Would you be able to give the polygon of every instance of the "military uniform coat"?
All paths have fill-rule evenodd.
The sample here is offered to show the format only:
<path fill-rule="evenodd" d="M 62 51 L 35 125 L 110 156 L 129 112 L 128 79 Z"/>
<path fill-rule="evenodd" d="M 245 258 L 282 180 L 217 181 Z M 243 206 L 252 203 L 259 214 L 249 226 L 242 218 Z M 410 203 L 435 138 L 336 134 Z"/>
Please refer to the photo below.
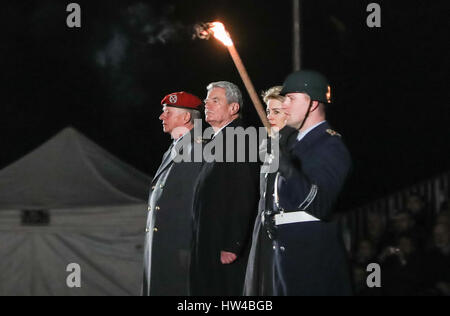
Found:
<path fill-rule="evenodd" d="M 143 295 L 160 296 L 184 296 L 189 294 L 189 270 L 192 235 L 192 201 L 194 184 L 201 168 L 201 163 L 193 162 L 174 162 L 175 156 L 181 153 L 184 157 L 182 143 L 189 144 L 187 155 L 193 157 L 193 148 L 202 144 L 195 141 L 192 133 L 188 133 L 178 142 L 176 148 L 181 147 L 181 150 L 170 148 L 164 155 L 161 164 L 152 181 L 149 202 L 145 245 L 144 266 Z"/>
<path fill-rule="evenodd" d="M 250 244 L 253 223 L 257 212 L 259 163 L 237 162 L 205 162 L 198 180 L 195 191 L 194 203 L 195 227 L 195 239 L 193 248 L 191 281 L 192 295 L 223 296 L 242 295 L 245 272 Z M 221 250 L 237 254 L 238 259 L 230 265 L 221 264 Z M 230 136 L 228 131 L 225 127 L 209 144 L 217 144 L 222 135 L 224 145 Z M 238 118 L 227 126 L 234 128 L 243 125 Z M 223 157 L 226 157 L 226 150 L 223 150 Z"/>
<path fill-rule="evenodd" d="M 298 159 L 300 163 L 288 167 L 293 169 L 289 176 L 279 173 L 269 174 L 263 177 L 261 183 L 261 197 L 258 216 L 255 225 L 250 256 L 246 274 L 245 295 L 352 295 L 349 268 L 341 233 L 333 208 L 351 168 L 351 160 L 347 149 L 341 139 L 340 135 L 331 130 L 330 126 L 325 122 L 314 128 L 302 140 L 295 142 L 289 153 Z M 261 214 L 268 209 L 279 213 L 280 207 L 286 211 L 304 211 L 320 220 L 279 225 L 275 227 L 275 232 L 271 239 L 261 221 Z M 278 195 L 278 205 L 274 199 Z"/>

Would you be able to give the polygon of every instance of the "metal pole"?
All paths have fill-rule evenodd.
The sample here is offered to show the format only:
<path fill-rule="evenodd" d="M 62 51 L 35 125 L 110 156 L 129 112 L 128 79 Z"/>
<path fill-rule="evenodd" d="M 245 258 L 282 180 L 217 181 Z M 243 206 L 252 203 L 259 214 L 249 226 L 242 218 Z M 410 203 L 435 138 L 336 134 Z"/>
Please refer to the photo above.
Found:
<path fill-rule="evenodd" d="M 300 15 L 301 5 L 300 0 L 293 0 L 293 61 L 294 71 L 297 71 L 301 69 L 301 48 L 300 27 Z"/>

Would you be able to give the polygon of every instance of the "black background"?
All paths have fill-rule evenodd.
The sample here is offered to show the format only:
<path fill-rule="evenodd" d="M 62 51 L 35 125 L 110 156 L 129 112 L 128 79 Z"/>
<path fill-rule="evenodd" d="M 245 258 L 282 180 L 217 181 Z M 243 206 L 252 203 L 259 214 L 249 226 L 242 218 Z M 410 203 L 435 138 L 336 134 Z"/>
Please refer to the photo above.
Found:
<path fill-rule="evenodd" d="M 258 91 L 280 84 L 292 70 L 292 1 L 216 0 L 212 1 L 78 1 L 82 11 L 82 27 L 71 29 L 66 26 L 68 1 L 43 0 L 39 1 L 10 1 L 1 3 L 1 47 L 0 51 L 2 86 L 0 109 L 1 142 L 0 168 L 6 167 L 70 124 L 118 157 L 150 175 L 155 172 L 171 139 L 163 133 L 158 117 L 161 111 L 160 100 L 168 93 L 184 90 L 205 98 L 207 83 L 219 80 L 230 80 L 244 87 L 227 50 L 215 40 L 192 40 L 192 24 L 219 19 L 226 25 Z M 329 121 L 344 138 L 353 156 L 355 167 L 343 201 L 343 208 L 351 208 L 449 169 L 449 121 L 448 48 L 448 18 L 443 1 L 377 1 L 381 6 L 381 28 L 369 28 L 366 24 L 368 1 L 350 0 L 302 1 L 302 67 L 324 72 L 332 83 L 334 103 L 329 109 Z M 259 125 L 258 119 L 245 92 L 247 123 Z M 162 31 L 167 36 L 157 40 Z"/>

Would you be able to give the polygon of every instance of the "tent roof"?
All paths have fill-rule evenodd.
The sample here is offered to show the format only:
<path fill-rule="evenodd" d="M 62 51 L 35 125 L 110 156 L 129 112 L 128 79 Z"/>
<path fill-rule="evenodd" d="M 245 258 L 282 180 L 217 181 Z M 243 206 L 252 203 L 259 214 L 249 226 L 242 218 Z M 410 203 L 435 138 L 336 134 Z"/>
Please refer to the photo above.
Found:
<path fill-rule="evenodd" d="M 0 171 L 0 210 L 11 209 L 47 209 L 81 207 L 104 206 L 120 205 L 142 203 L 147 197 L 150 178 L 115 157 L 72 128 L 66 128 L 41 146 L 16 162 Z"/>

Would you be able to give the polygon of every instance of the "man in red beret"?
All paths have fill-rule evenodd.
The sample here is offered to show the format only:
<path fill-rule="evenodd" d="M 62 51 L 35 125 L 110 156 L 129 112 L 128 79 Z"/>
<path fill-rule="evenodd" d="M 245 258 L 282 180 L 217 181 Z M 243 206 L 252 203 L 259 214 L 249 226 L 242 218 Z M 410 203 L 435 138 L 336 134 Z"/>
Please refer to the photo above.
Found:
<path fill-rule="evenodd" d="M 159 118 L 162 122 L 164 132 L 171 135 L 173 142 L 164 155 L 162 161 L 152 181 L 149 202 L 145 245 L 144 262 L 143 295 L 148 296 L 185 296 L 189 294 L 189 278 L 190 244 L 192 236 L 192 200 L 194 184 L 201 167 L 201 163 L 192 160 L 178 162 L 177 155 L 192 157 L 195 146 L 201 146 L 201 142 L 195 141 L 193 133 L 194 121 L 201 118 L 202 102 L 197 96 L 184 92 L 178 92 L 167 95 L 161 102 L 163 112 Z M 176 149 L 178 143 L 188 144 L 191 146 L 182 146 L 183 153 Z"/>

